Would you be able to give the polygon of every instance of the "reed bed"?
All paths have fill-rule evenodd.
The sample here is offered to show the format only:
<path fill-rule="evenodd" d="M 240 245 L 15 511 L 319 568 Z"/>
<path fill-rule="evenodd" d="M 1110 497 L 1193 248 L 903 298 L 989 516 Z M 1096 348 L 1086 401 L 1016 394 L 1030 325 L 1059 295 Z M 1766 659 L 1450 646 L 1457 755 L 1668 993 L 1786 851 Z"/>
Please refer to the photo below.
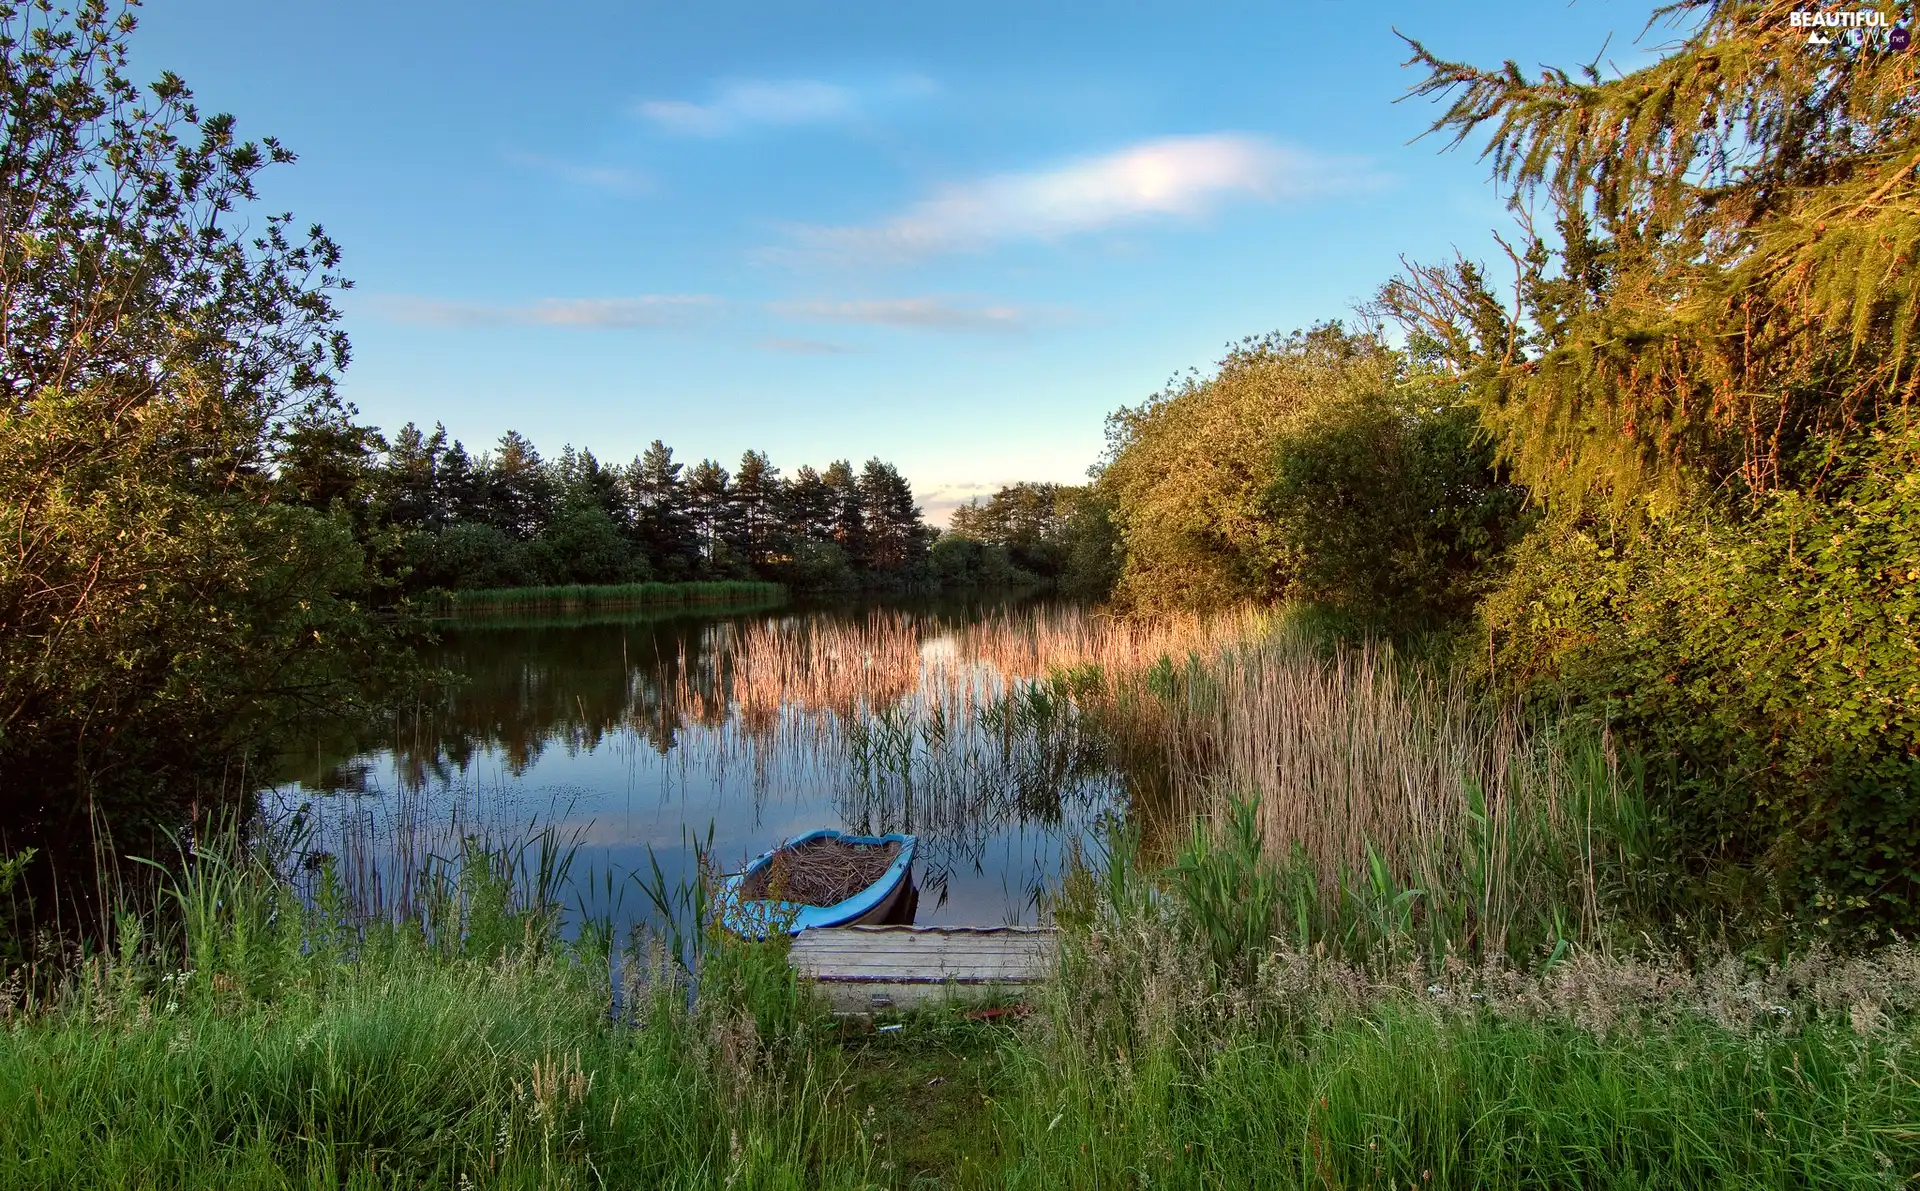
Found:
<path fill-rule="evenodd" d="M 682 695 L 724 717 L 730 708 L 764 751 L 802 747 L 846 758 L 849 784 L 872 806 L 890 806 L 919 826 L 991 828 L 1018 812 L 1024 789 L 1070 787 L 1098 765 L 1131 767 L 1135 818 L 1148 821 L 1164 860 L 1194 848 L 1184 825 L 1195 820 L 1215 836 L 1243 805 L 1253 817 L 1258 855 L 1247 860 L 1246 875 L 1284 873 L 1267 909 L 1289 917 L 1296 935 L 1420 944 L 1436 953 L 1515 954 L 1598 938 L 1647 856 L 1634 793 L 1599 739 L 1586 739 L 1374 643 L 1332 645 L 1273 613 L 1131 621 L 1058 606 L 1000 612 L 980 622 L 957 624 L 895 612 L 842 622 L 766 621 L 731 629 L 700 689 Z M 1232 891 L 1221 891 L 1221 913 L 1246 913 Z"/>
<path fill-rule="evenodd" d="M 1585 735 L 1472 688 L 1457 677 L 1403 662 L 1377 644 L 1323 650 L 1297 637 L 1281 634 L 1221 654 L 1207 667 L 1193 667 L 1157 692 L 1157 712 L 1177 803 L 1217 822 L 1248 803 L 1266 864 L 1293 868 L 1328 912 L 1338 914 L 1363 901 L 1369 915 L 1405 933 L 1424 933 L 1429 948 L 1504 955 L 1598 938 L 1613 918 L 1645 908 L 1631 905 L 1636 875 L 1652 866 L 1637 788 L 1615 763 L 1604 736 Z"/>

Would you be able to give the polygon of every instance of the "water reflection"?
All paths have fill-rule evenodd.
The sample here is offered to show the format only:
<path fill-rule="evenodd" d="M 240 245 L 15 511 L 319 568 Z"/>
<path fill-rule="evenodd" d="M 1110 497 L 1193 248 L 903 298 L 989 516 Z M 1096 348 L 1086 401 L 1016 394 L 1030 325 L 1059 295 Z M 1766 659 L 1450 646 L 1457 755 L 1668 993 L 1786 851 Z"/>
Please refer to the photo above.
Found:
<path fill-rule="evenodd" d="M 571 909 L 625 924 L 642 915 L 644 899 L 626 880 L 657 858 L 670 882 L 694 877 L 694 840 L 711 837 L 715 857 L 730 868 L 789 835 L 820 826 L 918 834 L 921 923 L 1031 923 L 1066 854 L 1117 804 L 1120 788 L 1099 741 L 1065 700 L 1043 686 L 1008 685 L 957 650 L 955 632 L 985 610 L 953 608 L 823 610 L 448 631 L 436 651 L 438 663 L 465 680 L 440 703 L 415 709 L 387 739 L 316 753 L 272 793 L 281 809 L 309 806 L 323 846 L 359 881 L 393 883 L 428 853 L 444 854 L 469 832 L 512 839 L 550 825 L 577 844 Z"/>

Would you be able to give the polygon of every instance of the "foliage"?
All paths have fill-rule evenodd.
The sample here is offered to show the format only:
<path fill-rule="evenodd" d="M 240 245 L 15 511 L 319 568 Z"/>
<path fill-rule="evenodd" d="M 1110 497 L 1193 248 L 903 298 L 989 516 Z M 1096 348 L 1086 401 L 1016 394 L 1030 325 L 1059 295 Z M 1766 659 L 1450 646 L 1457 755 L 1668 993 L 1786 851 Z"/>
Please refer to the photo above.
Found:
<path fill-rule="evenodd" d="M 1839 451 L 1819 499 L 1792 490 L 1769 493 L 1754 514 L 1729 515 L 1714 508 L 1657 518 L 1635 533 L 1606 534 L 1561 518 L 1523 548 L 1512 580 L 1486 608 L 1501 675 L 1578 695 L 1670 767 L 1670 813 L 1699 872 L 1753 864 L 1817 921 L 1841 927 L 1879 921 L 1905 933 L 1920 921 L 1920 640 L 1920 429 L 1864 437 Z"/>
<path fill-rule="evenodd" d="M 1528 523 L 1524 491 L 1505 479 L 1471 409 L 1459 403 L 1457 387 L 1416 372 L 1391 389 L 1337 391 L 1288 419 L 1277 438 L 1275 478 L 1268 494 L 1274 531 L 1297 559 L 1288 595 L 1359 619 L 1400 629 L 1466 618 Z"/>
<path fill-rule="evenodd" d="M 1920 239 L 1920 61 L 1869 38 L 1809 45 L 1792 0 L 1684 0 L 1664 10 L 1686 33 L 1649 66 L 1609 79 L 1592 65 L 1575 75 L 1551 68 L 1530 81 L 1513 62 L 1494 72 L 1438 59 L 1414 42 L 1414 62 L 1429 72 L 1415 93 L 1453 97 L 1434 127 L 1460 141 L 1486 127 L 1496 175 L 1522 198 L 1545 197 L 1553 235 L 1524 219 L 1514 257 L 1519 310 L 1501 310 L 1471 267 L 1422 266 L 1386 289 L 1387 304 L 1442 345 L 1466 377 L 1521 481 L 1545 495 L 1667 508 L 1731 479 L 1752 492 L 1807 482 L 1824 468 L 1824 456 L 1920 394 L 1920 272 L 1911 267 Z"/>
<path fill-rule="evenodd" d="M 561 940 L 554 884 L 515 882 L 516 857 L 470 841 L 454 863 L 430 875 L 419 915 L 372 919 L 346 895 L 330 859 L 321 858 L 304 899 L 256 855 L 201 854 L 174 886 L 180 931 L 145 930 L 126 914 L 119 949 L 84 966 L 46 1002 L 7 1004 L 9 1039 L 0 1063 L 0 1182 L 10 1187 L 461 1186 L 870 1186 L 867 1151 L 854 1122 L 835 1112 L 824 1076 L 807 1056 L 781 1062 L 758 1031 L 739 974 L 688 1000 L 683 983 L 643 953 L 624 955 L 619 1007 L 612 1015 L 614 957 L 604 930 Z M 737 974 L 773 959 L 792 983 L 781 956 L 733 957 Z"/>
<path fill-rule="evenodd" d="M 954 510 L 947 533 L 936 546 L 956 540 L 996 549 L 1004 554 L 1009 571 L 1000 572 L 998 560 L 980 550 L 954 544 L 944 548 L 963 563 L 949 563 L 949 568 L 963 573 L 984 568 L 987 575 L 970 581 L 979 586 L 1050 585 L 1078 598 L 1105 599 L 1117 578 L 1117 539 L 1106 502 L 1090 488 L 1040 483 L 1020 483 L 1002 487 L 984 501 L 978 498 Z"/>
<path fill-rule="evenodd" d="M 1105 601 L 1114 591 L 1124 567 L 1124 543 L 1114 522 L 1112 505 L 1097 490 L 1089 489 L 1074 503 L 1064 528 L 1065 557 L 1058 580 L 1062 595 L 1093 601 Z"/>
<path fill-rule="evenodd" d="M 1007 1050 L 1014 1085 L 1003 1092 L 1005 1165 L 996 1186 L 1109 1186 L 1145 1169 L 1159 1186 L 1670 1187 L 1887 1181 L 1920 1162 L 1909 1120 L 1917 1102 L 1911 1052 L 1920 1002 L 1920 954 L 1904 943 L 1846 960 L 1818 948 L 1769 963 L 1708 949 L 1690 958 L 1656 948 L 1632 954 L 1565 946 L 1521 967 L 1498 955 L 1477 962 L 1454 950 L 1410 957 L 1392 948 L 1350 947 L 1250 920 L 1228 891 L 1236 879 L 1286 919 L 1296 877 L 1283 865 L 1258 882 L 1260 842 L 1244 803 L 1219 835 L 1191 843 L 1157 891 L 1132 836 L 1118 832 L 1103 862 L 1078 869 L 1061 897 L 1061 978 L 1039 998 L 1044 1023 Z M 1356 925 L 1402 913 L 1416 899 L 1405 896 L 1350 914 Z"/>
<path fill-rule="evenodd" d="M 444 614 L 459 616 L 483 616 L 540 610 L 559 611 L 596 608 L 653 607 L 776 603 L 785 598 L 785 589 L 777 584 L 758 581 L 719 580 L 673 583 L 643 582 L 597 585 L 517 586 L 499 589 L 470 589 L 451 592 L 438 607 Z"/>
<path fill-rule="evenodd" d="M 1369 335 L 1328 324 L 1291 336 L 1250 340 L 1232 349 L 1213 377 L 1191 380 L 1109 420 L 1110 458 L 1096 485 L 1105 507 L 1088 508 L 1080 524 L 1076 581 L 1097 584 L 1097 573 L 1120 562 L 1118 597 L 1137 608 L 1214 607 L 1245 600 L 1316 602 L 1365 621 L 1401 628 L 1464 616 L 1524 527 L 1523 494 L 1497 470 L 1471 410 L 1460 405 L 1458 386 Z M 1101 548 L 1103 517 L 1119 530 L 1121 549 Z"/>
<path fill-rule="evenodd" d="M 1414 49 L 1428 76 L 1415 92 L 1453 97 L 1434 127 L 1460 140 L 1489 128 L 1488 152 L 1521 213 L 1514 307 L 1501 306 L 1474 265 L 1414 266 L 1382 295 L 1422 345 L 1448 361 L 1515 474 L 1553 513 L 1486 610 L 1487 646 L 1499 675 L 1585 704 L 1655 762 L 1656 790 L 1697 879 L 1833 929 L 1912 929 L 1920 782 L 1913 673 L 1914 494 L 1901 478 L 1916 462 L 1910 407 L 1920 388 L 1920 283 L 1911 263 L 1920 242 L 1920 62 L 1869 37 L 1809 44 L 1788 3 L 1688 0 L 1667 10 L 1685 34 L 1653 63 L 1623 76 L 1478 70 Z M 1531 211 L 1543 200 L 1552 230 L 1537 229 Z"/>
<path fill-rule="evenodd" d="M 357 484 L 356 474 L 317 467 L 306 446 L 330 440 L 350 459 L 367 441 L 334 396 L 333 377 L 349 350 L 335 323 L 339 251 L 317 226 L 301 237 L 286 216 L 249 219 L 259 171 L 294 159 L 277 141 L 240 142 L 231 116 L 201 116 L 180 79 L 164 74 L 144 97 L 123 75 L 133 16 L 90 1 L 74 12 L 0 4 L 0 65 L 5 89 L 0 184 L 8 237 L 0 252 L 5 308 L 0 347 L 0 521 L 17 546 L 0 559 L 0 768 L 9 792 L 0 809 L 0 838 L 49 848 L 47 871 L 85 872 L 107 839 L 136 850 L 202 807 L 245 791 L 244 771 L 284 734 L 381 698 L 369 671 L 390 637 L 366 612 L 380 582 L 354 516 L 326 485 Z"/>
<path fill-rule="evenodd" d="M 929 570 L 934 581 L 943 590 L 974 588 L 1001 590 L 1040 586 L 1043 582 L 1040 576 L 1017 566 L 1009 551 L 1002 545 L 982 541 L 962 533 L 948 532 L 934 541 L 929 553 Z"/>
<path fill-rule="evenodd" d="M 842 460 L 824 474 L 804 466 L 785 479 L 764 453 L 748 450 L 733 473 L 710 458 L 687 470 L 658 439 L 623 469 L 606 467 L 591 451 L 565 447 L 555 461 L 544 460 L 531 442 L 510 430 L 494 450 L 473 458 L 439 426 L 430 436 L 409 422 L 365 460 L 366 484 L 382 516 L 406 533 L 407 586 L 417 592 L 530 585 L 618 584 L 645 581 L 775 581 L 802 591 L 915 587 L 927 583 L 926 549 L 934 534 L 924 524 L 907 480 L 893 466 L 875 458 L 858 474 Z"/>
<path fill-rule="evenodd" d="M 1277 532 L 1266 503 L 1276 477 L 1276 437 L 1286 420 L 1313 402 L 1335 394 L 1388 385 L 1397 367 L 1392 354 L 1368 334 L 1350 334 L 1335 323 L 1288 337 L 1275 335 L 1234 345 L 1211 378 L 1191 377 L 1134 408 L 1124 408 L 1108 418 L 1109 456 L 1097 485 L 1124 544 L 1125 565 L 1115 595 L 1124 604 L 1147 609 L 1224 606 L 1247 600 L 1272 600 L 1283 596 L 1299 562 L 1296 550 Z"/>

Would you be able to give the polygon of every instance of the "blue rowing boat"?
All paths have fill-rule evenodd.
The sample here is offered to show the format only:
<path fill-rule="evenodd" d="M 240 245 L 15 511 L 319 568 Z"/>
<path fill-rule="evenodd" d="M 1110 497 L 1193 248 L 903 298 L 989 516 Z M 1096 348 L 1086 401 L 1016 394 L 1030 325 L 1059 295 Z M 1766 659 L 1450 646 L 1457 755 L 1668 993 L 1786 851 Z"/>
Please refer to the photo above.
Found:
<path fill-rule="evenodd" d="M 808 928 L 891 923 L 910 904 L 914 893 L 911 875 L 917 837 L 909 834 L 891 833 L 877 836 L 849 834 L 835 829 L 821 829 L 795 836 L 755 859 L 740 873 L 726 877 L 716 899 L 719 922 L 734 934 L 747 938 L 762 938 L 779 929 L 796 936 Z M 776 899 L 745 897 L 743 892 L 768 870 L 782 850 L 824 840 L 871 847 L 899 846 L 883 872 L 869 884 L 828 906 Z"/>

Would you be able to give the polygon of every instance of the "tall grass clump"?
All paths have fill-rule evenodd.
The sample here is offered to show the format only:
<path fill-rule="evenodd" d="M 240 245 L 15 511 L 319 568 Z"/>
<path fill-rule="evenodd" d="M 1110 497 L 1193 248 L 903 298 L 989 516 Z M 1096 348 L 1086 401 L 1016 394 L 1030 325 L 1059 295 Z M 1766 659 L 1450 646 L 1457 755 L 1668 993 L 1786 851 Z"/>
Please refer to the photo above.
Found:
<path fill-rule="evenodd" d="M 552 612 L 572 612 L 595 609 L 670 607 L 677 606 L 770 605 L 785 601 L 786 587 L 774 582 L 716 580 L 672 583 L 650 582 L 596 585 L 588 584 L 514 588 L 462 590 L 444 593 L 429 603 L 429 612 L 440 617 L 459 618 Z"/>
<path fill-rule="evenodd" d="M 1724 953 L 1614 955 L 1576 948 L 1544 968 L 1454 956 L 1440 967 L 1347 960 L 1326 946 L 1270 937 L 1239 952 L 1229 975 L 1191 901 L 1141 863 L 1136 842 L 1120 836 L 1106 861 L 1078 873 L 1062 891 L 1063 968 L 1021 1043 L 1006 1050 L 1009 1085 L 1000 1098 L 1000 1187 L 1586 1187 L 1909 1186 L 1920 1160 L 1920 953 L 1906 944 L 1854 959 L 1815 950 L 1772 966 Z M 1250 826 L 1234 818 L 1222 847 Z"/>
<path fill-rule="evenodd" d="M 831 1071 L 782 1053 L 754 1023 L 754 1003 L 741 980 L 717 981 L 695 998 L 659 957 L 622 964 L 629 996 L 613 1011 L 609 936 L 598 930 L 569 942 L 556 934 L 557 906 L 514 876 L 518 861 L 476 844 L 420 894 L 421 913 L 400 920 L 353 905 L 329 858 L 318 858 L 304 898 L 261 856 L 242 848 L 199 847 L 166 878 L 174 913 L 122 919 L 115 950 L 86 958 L 52 992 L 30 995 L 18 979 L 7 984 L 6 1043 L 0 1047 L 0 1187 L 269 1187 L 868 1186 L 859 1131 L 834 1113 Z M 790 988 L 780 1027 L 791 1035 L 807 1015 Z"/>
<path fill-rule="evenodd" d="M 1645 918 L 1658 866 L 1635 769 L 1616 762 L 1603 736 L 1580 734 L 1515 703 L 1488 696 L 1456 677 L 1400 661 L 1387 647 L 1365 643 L 1331 648 L 1284 631 L 1179 668 L 1164 660 L 1117 708 L 1122 720 L 1158 734 L 1171 771 L 1172 807 L 1232 836 L 1234 846 L 1211 855 L 1259 854 L 1241 862 L 1272 870 L 1287 893 L 1275 897 L 1275 908 L 1296 941 L 1418 947 L 1430 954 L 1521 956 L 1600 937 L 1610 924 Z"/>

